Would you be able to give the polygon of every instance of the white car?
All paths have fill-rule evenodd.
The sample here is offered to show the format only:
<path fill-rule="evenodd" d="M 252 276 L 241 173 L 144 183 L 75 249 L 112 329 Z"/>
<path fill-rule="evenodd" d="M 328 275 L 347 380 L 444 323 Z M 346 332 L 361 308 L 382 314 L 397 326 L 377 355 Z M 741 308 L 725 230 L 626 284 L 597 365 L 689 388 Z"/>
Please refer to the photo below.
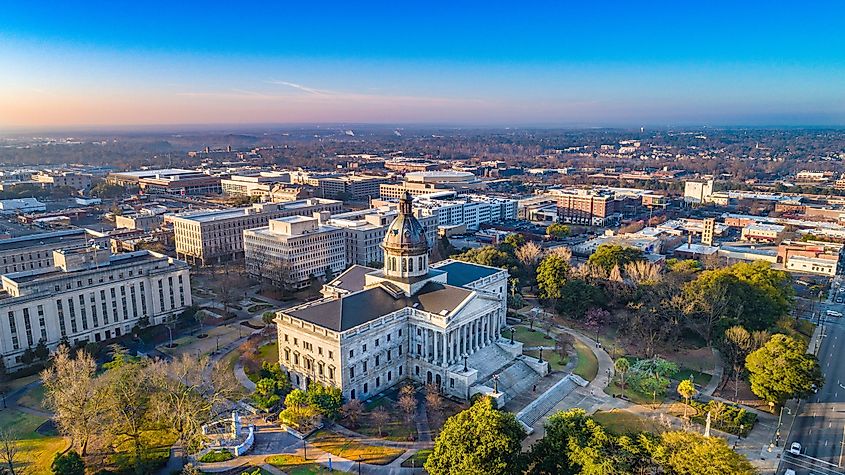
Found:
<path fill-rule="evenodd" d="M 801 444 L 797 442 L 793 442 L 790 447 L 789 452 L 794 455 L 800 455 L 801 453 Z"/>
<path fill-rule="evenodd" d="M 790 469 L 786 469 L 783 475 L 796 475 L 796 473 L 794 470 Z"/>

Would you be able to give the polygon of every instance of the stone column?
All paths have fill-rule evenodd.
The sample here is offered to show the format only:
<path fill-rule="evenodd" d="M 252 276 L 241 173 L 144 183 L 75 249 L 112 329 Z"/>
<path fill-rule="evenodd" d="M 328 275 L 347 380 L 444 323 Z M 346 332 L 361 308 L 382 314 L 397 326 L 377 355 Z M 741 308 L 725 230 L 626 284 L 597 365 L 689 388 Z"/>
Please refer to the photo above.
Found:
<path fill-rule="evenodd" d="M 423 328 L 422 331 L 422 354 L 420 355 L 423 360 L 427 355 L 428 348 L 427 347 L 427 329 Z"/>
<path fill-rule="evenodd" d="M 441 356 L 441 366 L 446 367 L 448 361 L 447 332 L 441 332 L 440 337 L 442 342 L 443 348 Z"/>

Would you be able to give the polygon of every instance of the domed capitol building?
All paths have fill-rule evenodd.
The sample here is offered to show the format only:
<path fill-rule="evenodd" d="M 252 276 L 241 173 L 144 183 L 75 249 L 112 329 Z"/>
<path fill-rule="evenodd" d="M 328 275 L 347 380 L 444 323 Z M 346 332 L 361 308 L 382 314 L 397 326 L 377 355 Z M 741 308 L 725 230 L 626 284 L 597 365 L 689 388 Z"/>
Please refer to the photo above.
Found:
<path fill-rule="evenodd" d="M 294 387 L 305 388 L 312 381 L 341 388 L 345 399 L 367 399 L 406 379 L 438 385 L 443 393 L 464 399 L 476 393 L 488 394 L 502 404 L 530 386 L 548 372 L 548 364 L 522 355 L 522 344 L 499 337 L 505 324 L 508 272 L 502 269 L 464 262 L 449 260 L 429 265 L 429 247 L 424 228 L 412 212 L 412 197 L 406 193 L 400 200 L 399 214 L 389 227 L 383 241 L 384 267 L 379 270 L 355 264 L 324 286 L 322 299 L 278 312 L 277 319 L 280 364 L 288 373 Z"/>

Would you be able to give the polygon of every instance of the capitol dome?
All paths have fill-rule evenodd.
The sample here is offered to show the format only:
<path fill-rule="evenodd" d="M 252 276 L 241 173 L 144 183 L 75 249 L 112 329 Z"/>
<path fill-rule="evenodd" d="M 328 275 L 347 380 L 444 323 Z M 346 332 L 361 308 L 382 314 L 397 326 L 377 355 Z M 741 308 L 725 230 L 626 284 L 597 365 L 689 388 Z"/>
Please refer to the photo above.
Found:
<path fill-rule="evenodd" d="M 412 212 L 412 197 L 408 192 L 400 199 L 399 214 L 390 225 L 387 230 L 382 246 L 385 252 L 385 272 L 387 276 L 402 277 L 408 277 L 424 275 L 428 272 L 428 260 L 429 244 L 426 237 L 426 230 Z"/>

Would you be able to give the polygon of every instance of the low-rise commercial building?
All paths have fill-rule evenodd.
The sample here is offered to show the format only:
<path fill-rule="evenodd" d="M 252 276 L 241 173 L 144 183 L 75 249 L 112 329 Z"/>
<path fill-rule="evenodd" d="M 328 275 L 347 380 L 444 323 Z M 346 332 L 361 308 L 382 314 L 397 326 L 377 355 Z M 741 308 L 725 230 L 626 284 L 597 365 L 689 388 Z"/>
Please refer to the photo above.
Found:
<path fill-rule="evenodd" d="M 548 195 L 555 199 L 560 222 L 591 226 L 607 226 L 619 222 L 622 216 L 621 211 L 621 202 L 617 200 L 613 191 L 606 189 L 556 189 L 548 191 Z"/>
<path fill-rule="evenodd" d="M 2 291 L 0 295 L 0 354 L 8 370 L 22 366 L 21 357 L 23 352 L 42 341 L 52 350 L 64 339 L 73 344 L 107 341 L 128 333 L 137 323 L 160 324 L 176 316 L 192 304 L 190 286 L 189 267 L 183 262 L 147 251 L 113 255 L 106 249 L 86 247 L 76 249 L 52 251 L 54 267 L 15 272 L 2 276 Z"/>
<path fill-rule="evenodd" d="M 745 241 L 764 242 L 775 242 L 784 231 L 786 226 L 775 224 L 754 223 L 746 226 L 742 229 L 741 236 L 741 240 Z"/>
<path fill-rule="evenodd" d="M 204 265 L 214 262 L 220 262 L 241 257 L 243 252 L 243 230 L 269 225 L 269 220 L 290 216 L 309 216 L 319 211 L 340 212 L 342 204 L 340 201 L 317 198 L 281 203 L 260 203 L 244 208 L 233 208 L 218 210 L 208 210 L 183 213 L 166 219 L 173 223 L 177 256 L 191 263 Z"/>
<path fill-rule="evenodd" d="M 5 214 L 23 213 L 42 212 L 46 211 L 46 205 L 35 198 L 20 198 L 16 199 L 12 199 L 0 200 L 0 213 Z"/>
<path fill-rule="evenodd" d="M 818 274 L 832 277 L 841 271 L 841 259 L 845 244 L 816 241 L 796 241 L 786 240 L 779 245 L 777 251 L 778 261 L 783 265 L 784 269 L 791 271 Z"/>
<path fill-rule="evenodd" d="M 336 275 L 346 268 L 346 257 L 343 231 L 338 228 L 321 224 L 319 217 L 291 216 L 283 218 L 269 220 L 269 226 L 244 230 L 244 245 L 245 267 L 250 275 L 273 282 L 286 288 L 297 289 L 307 287 L 314 278 L 324 280 L 327 275 Z"/>
<path fill-rule="evenodd" d="M 83 191 L 87 190 L 91 187 L 92 181 L 92 175 L 66 171 L 60 171 L 58 172 L 41 172 L 32 175 L 31 179 L 43 186 L 54 187 L 68 187 Z"/>
<path fill-rule="evenodd" d="M 278 185 L 287 185 L 291 184 L 291 177 L 289 172 L 259 172 L 258 174 L 252 175 L 234 175 L 225 179 L 221 179 L 221 186 L 223 193 L 232 196 L 238 196 L 261 197 L 269 200 L 273 188 Z"/>

